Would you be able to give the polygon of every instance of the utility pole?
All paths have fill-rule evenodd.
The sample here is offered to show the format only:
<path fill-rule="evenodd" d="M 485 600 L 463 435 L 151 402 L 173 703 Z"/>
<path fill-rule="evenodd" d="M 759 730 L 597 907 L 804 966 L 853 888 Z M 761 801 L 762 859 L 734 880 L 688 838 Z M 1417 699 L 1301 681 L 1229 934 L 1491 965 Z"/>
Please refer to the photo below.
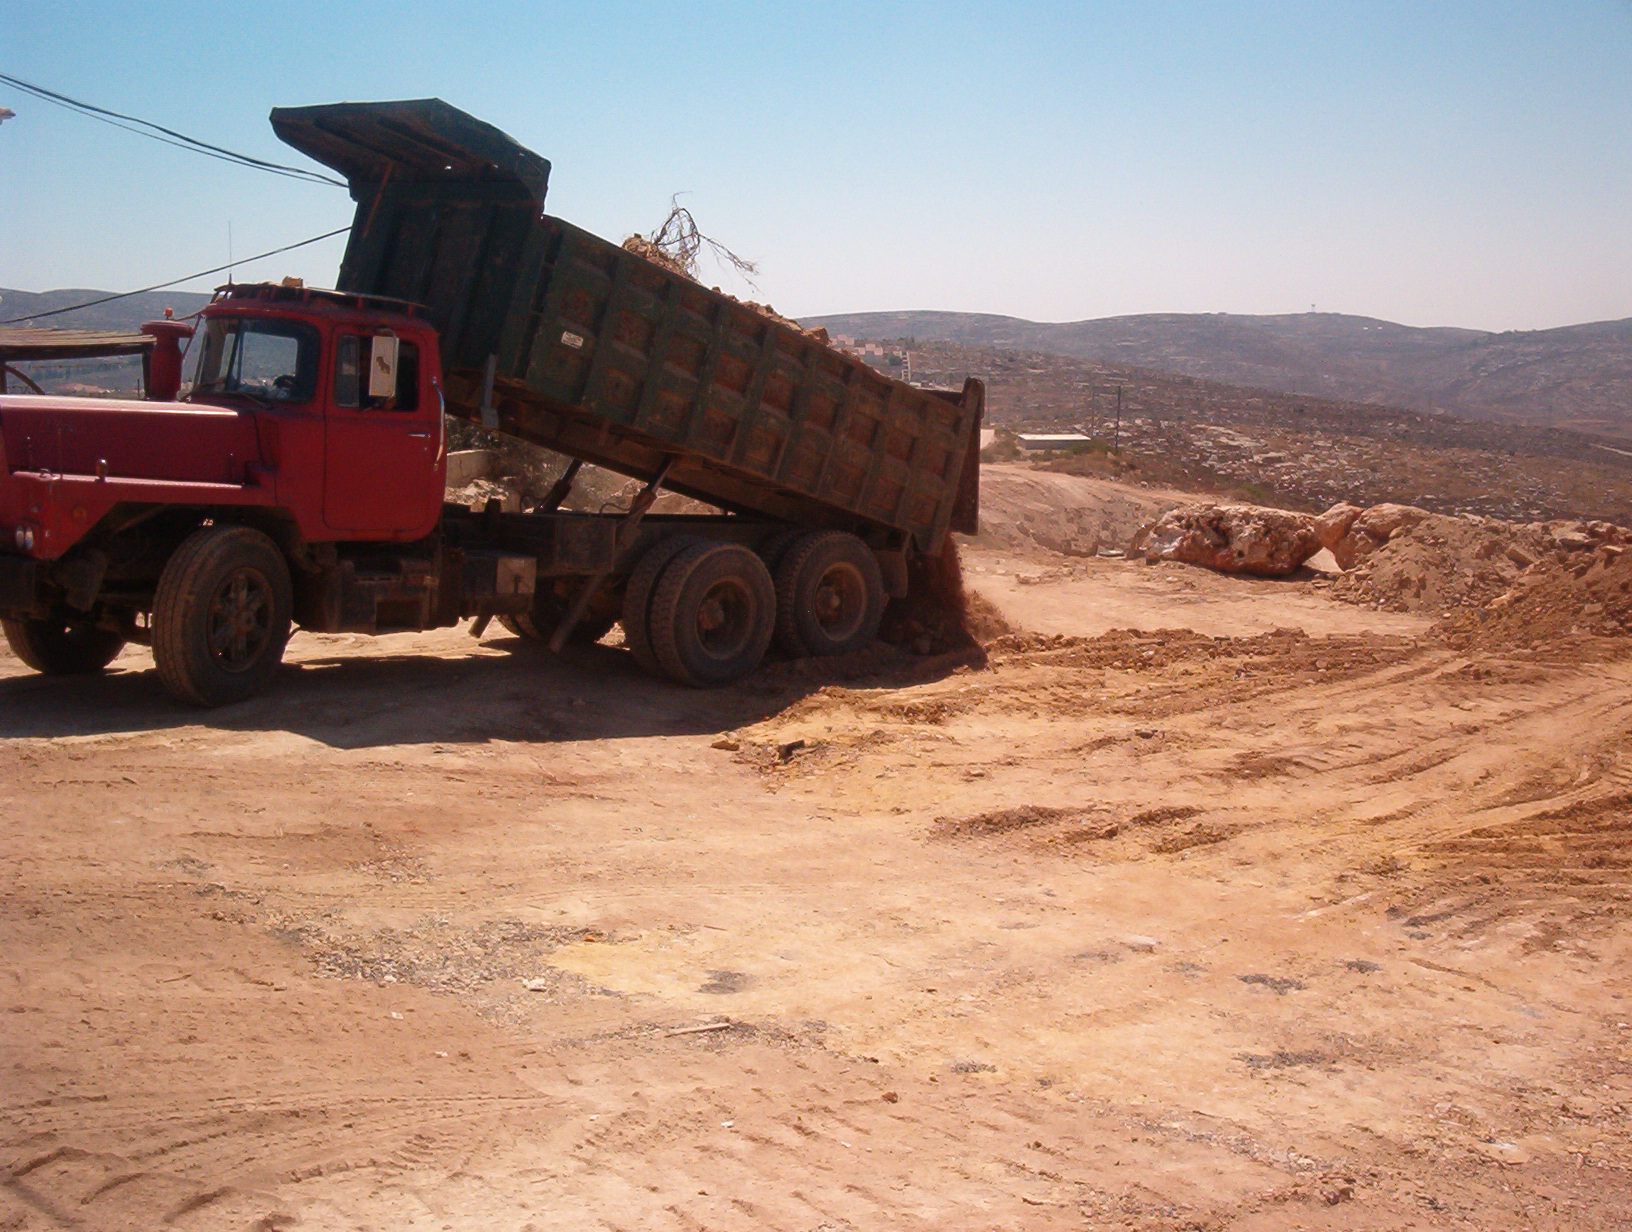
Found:
<path fill-rule="evenodd" d="M 1122 399 L 1123 387 L 1119 384 L 1117 388 L 1117 394 L 1115 428 L 1113 440 L 1113 454 L 1119 453 L 1120 423 L 1122 412 Z"/>

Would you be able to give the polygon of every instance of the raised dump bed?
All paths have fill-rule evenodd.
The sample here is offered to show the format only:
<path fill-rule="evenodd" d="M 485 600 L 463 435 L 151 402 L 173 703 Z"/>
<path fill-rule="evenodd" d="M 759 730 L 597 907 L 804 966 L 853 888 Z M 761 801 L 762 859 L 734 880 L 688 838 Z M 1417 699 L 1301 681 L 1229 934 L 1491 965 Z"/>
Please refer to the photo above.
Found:
<path fill-rule="evenodd" d="M 441 333 L 448 411 L 516 437 L 649 481 L 668 467 L 662 486 L 736 512 L 857 533 L 875 545 L 938 555 L 949 529 L 976 532 L 982 383 L 971 378 L 961 391 L 925 391 L 885 377 L 858 359 L 542 211 L 550 164 L 499 131 L 435 99 L 274 110 L 272 124 L 283 140 L 347 176 L 357 208 L 338 289 L 422 303 Z"/>

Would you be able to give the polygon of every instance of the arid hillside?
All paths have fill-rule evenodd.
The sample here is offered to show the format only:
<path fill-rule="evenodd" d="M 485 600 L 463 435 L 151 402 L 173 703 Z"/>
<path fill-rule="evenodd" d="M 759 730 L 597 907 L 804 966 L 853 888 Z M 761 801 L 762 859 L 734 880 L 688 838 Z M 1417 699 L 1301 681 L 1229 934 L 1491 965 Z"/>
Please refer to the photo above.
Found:
<path fill-rule="evenodd" d="M 1632 455 L 1621 441 L 1570 432 L 1318 399 L 1225 385 L 1194 378 L 1039 353 L 931 342 L 912 349 L 913 378 L 931 384 L 959 385 L 967 373 L 988 381 L 988 424 L 1014 430 L 1079 427 L 1104 445 L 1120 444 L 1118 459 L 1098 450 L 1055 460 L 1054 467 L 1081 474 L 1117 477 L 1298 508 L 1323 509 L 1342 499 L 1369 505 L 1391 500 L 1446 513 L 1468 513 L 1518 520 L 1572 517 L 1632 521 Z M 1119 388 L 1122 410 L 1120 437 L 1115 426 Z"/>
<path fill-rule="evenodd" d="M 1118 458 L 1098 448 L 1048 463 L 1063 472 L 1108 476 L 1304 509 L 1322 509 L 1345 499 L 1367 505 L 1395 501 L 1449 514 L 1475 514 L 1519 521 L 1557 517 L 1594 517 L 1632 522 L 1632 454 L 1618 441 L 1571 432 L 1301 397 L 1048 354 L 929 342 L 912 350 L 912 378 L 933 385 L 958 385 L 968 373 L 987 381 L 987 423 L 1009 429 L 1081 428 L 1101 445 L 1120 444 Z M 1121 393 L 1121 430 L 1115 427 L 1119 389 Z"/>
<path fill-rule="evenodd" d="M 970 346 L 1035 351 L 1165 371 L 1231 384 L 1339 400 L 1433 410 L 1532 425 L 1632 436 L 1632 319 L 1537 331 L 1492 332 L 1449 328 L 1422 329 L 1369 318 L 1327 313 L 1256 316 L 1225 314 L 1155 314 L 1066 323 L 1041 323 L 994 315 L 940 312 L 852 313 L 808 319 L 805 323 L 854 337 L 955 342 Z"/>
<path fill-rule="evenodd" d="M 162 317 L 165 308 L 170 308 L 179 316 L 189 314 L 206 304 L 210 297 L 203 293 L 168 290 L 144 293 L 110 303 L 41 319 L 38 324 L 56 328 L 98 330 L 134 330 L 144 322 Z M 0 319 L 25 318 L 15 323 L 26 326 L 32 323 L 31 314 L 51 312 L 104 297 L 114 293 L 88 289 L 61 289 L 35 293 L 0 287 Z"/>

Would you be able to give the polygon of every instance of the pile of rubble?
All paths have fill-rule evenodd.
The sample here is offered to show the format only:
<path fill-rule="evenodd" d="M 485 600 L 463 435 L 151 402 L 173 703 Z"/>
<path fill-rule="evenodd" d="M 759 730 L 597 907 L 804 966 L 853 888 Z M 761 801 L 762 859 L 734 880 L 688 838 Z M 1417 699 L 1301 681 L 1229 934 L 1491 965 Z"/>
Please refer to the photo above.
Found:
<path fill-rule="evenodd" d="M 1338 505 L 1314 521 L 1317 531 L 1344 573 L 1334 580 L 1333 594 L 1350 601 L 1397 611 L 1439 614 L 1462 607 L 1483 605 L 1506 591 L 1522 573 L 1555 550 L 1548 524 L 1511 523 L 1483 517 L 1456 517 L 1434 514 L 1412 506 L 1385 504 L 1363 510 L 1351 505 Z"/>
<path fill-rule="evenodd" d="M 1514 523 L 1478 516 L 1452 517 L 1397 503 L 1364 508 L 1342 503 L 1318 516 L 1244 505 L 1196 504 L 1171 509 L 1135 534 L 1128 552 L 1149 562 L 1178 561 L 1232 573 L 1282 577 L 1295 572 L 1326 548 L 1339 571 L 1329 582 L 1334 596 L 1357 604 L 1444 617 L 1448 628 L 1479 632 L 1480 640 L 1522 645 L 1574 633 L 1617 635 L 1632 632 L 1632 565 L 1622 561 L 1632 547 L 1632 530 L 1601 521 Z"/>
<path fill-rule="evenodd" d="M 1632 633 L 1632 530 L 1602 522 L 1552 524 L 1548 531 L 1553 551 L 1524 570 L 1507 590 L 1479 607 L 1451 613 L 1441 625 L 1453 642 L 1468 647 L 1533 646 L 1562 643 L 1579 636 L 1621 637 Z"/>

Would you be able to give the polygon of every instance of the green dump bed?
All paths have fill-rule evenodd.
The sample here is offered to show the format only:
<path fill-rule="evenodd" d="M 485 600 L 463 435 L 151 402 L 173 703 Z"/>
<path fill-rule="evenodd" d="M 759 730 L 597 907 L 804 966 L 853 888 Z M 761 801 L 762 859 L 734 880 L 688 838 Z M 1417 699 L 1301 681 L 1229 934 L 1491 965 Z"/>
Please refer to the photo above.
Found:
<path fill-rule="evenodd" d="M 510 435 L 644 479 L 673 459 L 664 486 L 732 511 L 849 530 L 935 555 L 949 530 L 976 531 L 979 428 L 984 386 L 971 378 L 961 391 L 926 391 L 886 377 L 856 358 L 542 211 L 550 165 L 499 131 L 438 100 L 275 109 L 271 120 L 281 139 L 347 176 L 357 209 L 337 289 L 422 303 L 441 332 L 448 410 Z"/>

